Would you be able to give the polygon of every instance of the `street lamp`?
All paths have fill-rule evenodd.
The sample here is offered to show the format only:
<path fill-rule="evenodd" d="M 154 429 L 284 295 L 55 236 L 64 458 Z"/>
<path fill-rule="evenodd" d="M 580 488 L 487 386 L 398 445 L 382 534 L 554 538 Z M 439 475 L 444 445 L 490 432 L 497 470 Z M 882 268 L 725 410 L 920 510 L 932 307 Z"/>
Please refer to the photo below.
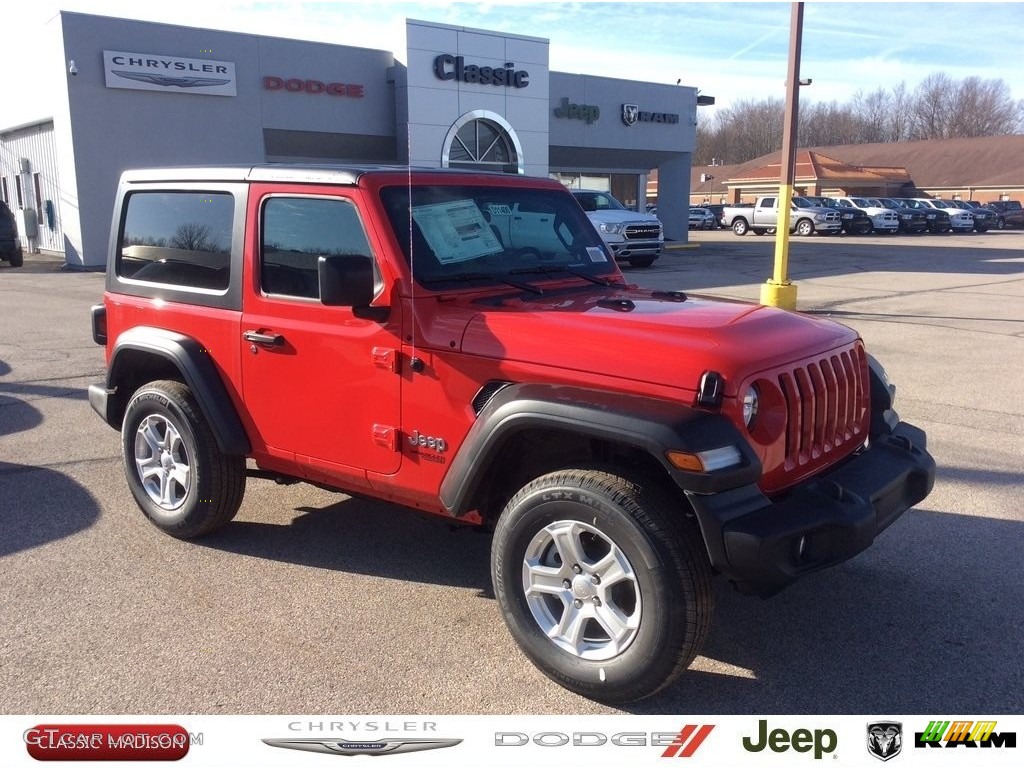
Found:
<path fill-rule="evenodd" d="M 795 175 L 795 160 L 797 139 L 799 87 L 806 82 L 799 79 L 799 71 L 802 36 L 803 2 L 792 3 L 791 18 L 791 32 L 786 86 L 787 92 L 784 120 L 782 154 L 778 203 L 775 260 L 773 277 L 761 286 L 760 304 L 792 310 L 796 308 L 797 287 L 788 280 L 788 258 L 790 215 Z M 811 80 L 807 79 L 806 84 L 810 84 Z"/>

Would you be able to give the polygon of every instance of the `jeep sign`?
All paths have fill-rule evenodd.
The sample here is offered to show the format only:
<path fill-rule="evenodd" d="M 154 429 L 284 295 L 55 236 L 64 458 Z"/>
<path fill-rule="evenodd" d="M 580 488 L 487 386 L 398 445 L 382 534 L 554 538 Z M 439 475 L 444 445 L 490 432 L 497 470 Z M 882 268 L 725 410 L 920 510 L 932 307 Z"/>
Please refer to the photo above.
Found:
<path fill-rule="evenodd" d="M 569 102 L 568 98 L 563 97 L 561 101 L 561 105 L 553 110 L 555 116 L 559 118 L 577 119 L 584 120 L 588 125 L 594 122 L 600 117 L 600 110 L 598 106 L 594 105 L 577 104 Z"/>

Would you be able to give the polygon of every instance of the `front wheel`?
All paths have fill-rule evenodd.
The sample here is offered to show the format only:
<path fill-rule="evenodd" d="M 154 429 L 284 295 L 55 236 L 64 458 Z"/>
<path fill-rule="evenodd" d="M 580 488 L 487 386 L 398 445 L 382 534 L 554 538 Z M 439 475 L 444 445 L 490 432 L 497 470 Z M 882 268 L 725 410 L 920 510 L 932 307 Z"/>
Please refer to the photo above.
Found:
<path fill-rule="evenodd" d="M 813 223 L 807 219 L 801 219 L 796 226 L 796 234 L 800 236 L 809 236 L 814 233 L 815 229 Z"/>
<path fill-rule="evenodd" d="M 242 501 L 246 477 L 244 457 L 221 454 L 213 433 L 190 391 L 185 385 L 177 381 L 161 380 L 146 384 L 135 393 L 128 404 L 122 428 L 122 448 L 127 481 L 138 505 L 153 524 L 169 535 L 183 539 L 204 535 L 228 523 L 235 515 Z"/>
<path fill-rule="evenodd" d="M 10 254 L 9 259 L 10 266 L 16 268 L 23 266 L 23 251 L 18 250 Z"/>
<path fill-rule="evenodd" d="M 536 479 L 519 491 L 508 503 L 497 524 L 492 547 L 491 566 L 495 594 L 509 630 L 521 649 L 545 675 L 573 692 L 602 702 L 628 702 L 652 695 L 671 683 L 692 662 L 707 636 L 712 609 L 711 572 L 695 522 L 684 517 L 684 508 L 654 481 L 625 477 L 608 468 L 563 469 Z"/>

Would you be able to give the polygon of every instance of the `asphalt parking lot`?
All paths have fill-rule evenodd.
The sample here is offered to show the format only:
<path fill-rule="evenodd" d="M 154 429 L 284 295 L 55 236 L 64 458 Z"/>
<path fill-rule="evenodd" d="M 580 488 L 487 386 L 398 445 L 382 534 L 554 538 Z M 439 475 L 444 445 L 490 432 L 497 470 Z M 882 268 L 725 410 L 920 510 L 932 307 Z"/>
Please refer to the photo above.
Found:
<path fill-rule="evenodd" d="M 118 435 L 92 414 L 84 387 L 102 378 L 103 351 L 91 341 L 87 309 L 102 297 L 102 275 L 60 271 L 58 262 L 29 257 L 20 271 L 0 264 L 0 503 L 0 713 L 286 714 L 606 713 L 619 711 L 579 698 L 550 683 L 518 652 L 499 615 L 489 586 L 488 537 L 401 510 L 311 488 L 251 479 L 241 513 L 228 528 L 198 543 L 180 542 L 159 533 L 138 511 L 122 479 Z M 899 387 L 897 407 L 904 418 L 926 429 L 940 473 L 932 495 L 900 519 L 864 555 L 829 571 L 806 579 L 768 601 L 740 596 L 720 581 L 715 588 L 716 616 L 705 652 L 670 690 L 627 710 L 644 714 L 1024 712 L 1024 671 L 1019 659 L 1024 632 L 1024 504 L 1024 231 L 961 236 L 797 238 L 792 241 L 791 268 L 801 310 L 826 315 L 857 329 Z M 675 250 L 647 270 L 629 270 L 630 279 L 646 286 L 754 300 L 771 269 L 774 240 L 722 231 L 692 233 L 698 248 Z"/>

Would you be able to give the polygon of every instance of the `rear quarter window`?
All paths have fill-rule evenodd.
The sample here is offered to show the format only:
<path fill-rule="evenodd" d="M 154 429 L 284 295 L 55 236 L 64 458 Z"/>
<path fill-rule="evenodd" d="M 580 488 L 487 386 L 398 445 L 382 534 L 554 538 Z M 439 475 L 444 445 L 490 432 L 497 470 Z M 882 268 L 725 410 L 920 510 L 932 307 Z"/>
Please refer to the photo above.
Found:
<path fill-rule="evenodd" d="M 120 278 L 187 288 L 221 291 L 227 290 L 230 280 L 230 257 L 234 211 L 234 200 L 232 194 L 220 192 L 181 191 L 139 191 L 127 196 L 116 258 L 116 274 Z"/>

